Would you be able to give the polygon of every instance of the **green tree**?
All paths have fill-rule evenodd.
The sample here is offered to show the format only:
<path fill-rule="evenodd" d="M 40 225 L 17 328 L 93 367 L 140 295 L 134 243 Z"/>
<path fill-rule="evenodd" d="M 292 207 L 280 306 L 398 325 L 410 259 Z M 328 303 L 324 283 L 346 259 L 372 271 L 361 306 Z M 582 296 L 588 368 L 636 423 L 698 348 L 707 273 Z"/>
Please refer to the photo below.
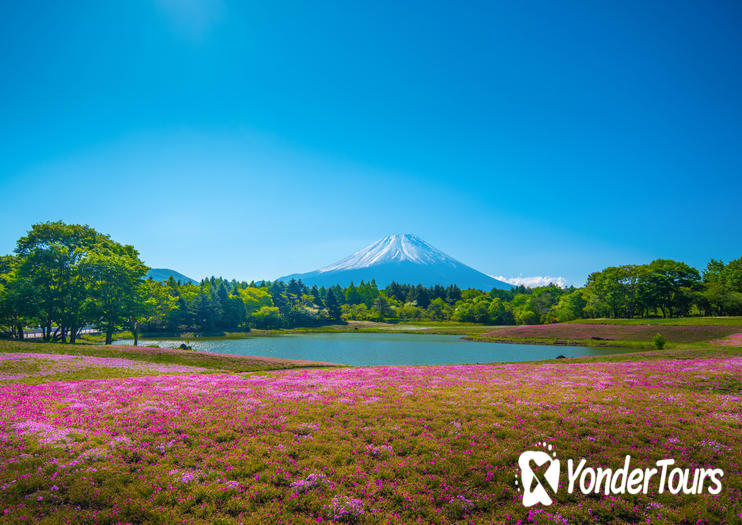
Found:
<path fill-rule="evenodd" d="M 312 300 L 313 304 L 317 305 L 317 307 L 321 308 L 324 306 L 324 302 L 322 300 L 321 293 L 317 287 L 318 286 L 314 285 L 311 290 L 310 293 L 313 299 Z"/>
<path fill-rule="evenodd" d="M 216 327 L 217 320 L 220 314 L 218 305 L 210 293 L 206 292 L 198 295 L 189 306 L 189 309 L 193 320 L 194 328 L 203 332 L 213 332 Z"/>
<path fill-rule="evenodd" d="M 380 321 L 393 316 L 393 312 L 386 297 L 383 295 L 378 295 L 374 301 L 372 310 L 375 317 Z"/>
<path fill-rule="evenodd" d="M 238 290 L 238 294 L 244 305 L 245 312 L 248 316 L 256 312 L 265 306 L 273 307 L 274 305 L 271 294 L 266 290 L 267 289 L 249 286 Z"/>
<path fill-rule="evenodd" d="M 584 309 L 587 304 L 583 296 L 583 292 L 580 290 L 576 290 L 572 292 L 561 296 L 555 308 L 555 313 L 556 317 L 559 322 L 564 322 L 582 318 L 584 314 Z"/>
<path fill-rule="evenodd" d="M 681 315 L 687 312 L 689 292 L 694 289 L 701 279 L 698 271 L 684 263 L 671 260 L 658 259 L 651 262 L 648 267 L 650 272 L 647 278 L 658 299 L 660 309 L 665 317 L 673 317 L 676 313 Z"/>
<path fill-rule="evenodd" d="M 138 253 L 132 246 L 119 244 L 111 241 L 89 252 L 81 264 L 81 272 L 87 284 L 85 291 L 86 295 L 85 303 L 87 316 L 106 334 L 105 344 L 111 344 L 113 334 L 117 329 L 134 327 L 137 320 L 147 316 L 146 307 L 142 300 L 143 278 L 148 268 L 140 261 Z"/>
<path fill-rule="evenodd" d="M 441 321 L 449 319 L 451 315 L 452 309 L 445 301 L 442 297 L 438 297 L 431 301 L 428 307 L 428 314 L 431 320 L 437 321 Z"/>
<path fill-rule="evenodd" d="M 341 317 L 342 312 L 341 307 L 336 299 L 336 295 L 332 288 L 327 291 L 327 296 L 325 300 L 325 304 L 328 312 L 328 316 L 330 321 L 339 321 Z"/>
<path fill-rule="evenodd" d="M 134 339 L 134 346 L 138 345 L 139 330 L 141 325 L 156 326 L 163 326 L 167 321 L 168 317 L 172 311 L 178 309 L 178 297 L 172 295 L 170 287 L 166 284 L 162 284 L 151 279 L 141 281 L 138 287 L 137 307 L 132 307 L 127 323 Z"/>
<path fill-rule="evenodd" d="M 27 295 L 32 291 L 32 287 L 24 286 L 17 273 L 20 258 L 11 255 L 0 257 L 0 333 L 5 331 L 12 337 L 23 340 L 26 326 L 32 324 L 34 298 Z"/>
<path fill-rule="evenodd" d="M 506 306 L 504 302 L 499 297 L 495 297 L 491 301 L 488 308 L 488 315 L 491 323 L 497 325 L 503 325 L 514 324 L 514 318 L 511 311 Z"/>
<path fill-rule="evenodd" d="M 271 306 L 262 306 L 259 310 L 251 315 L 251 319 L 256 327 L 264 329 L 273 329 L 280 328 L 281 324 L 281 316 L 279 308 Z"/>
<path fill-rule="evenodd" d="M 15 251 L 19 259 L 17 271 L 20 285 L 24 288 L 20 293 L 30 299 L 27 309 L 43 328 L 44 339 L 48 341 L 57 335 L 64 341 L 69 332 L 73 341 L 77 332 L 86 320 L 83 306 L 86 300 L 87 283 L 81 273 L 81 265 L 91 251 L 106 247 L 111 248 L 114 244 L 108 236 L 104 236 L 88 226 L 69 224 L 58 221 L 35 224 L 27 234 L 19 239 Z M 54 335 L 51 329 L 56 325 Z"/>
<path fill-rule="evenodd" d="M 345 300 L 346 304 L 355 305 L 360 304 L 363 300 L 355 285 L 351 282 L 345 292 Z"/>

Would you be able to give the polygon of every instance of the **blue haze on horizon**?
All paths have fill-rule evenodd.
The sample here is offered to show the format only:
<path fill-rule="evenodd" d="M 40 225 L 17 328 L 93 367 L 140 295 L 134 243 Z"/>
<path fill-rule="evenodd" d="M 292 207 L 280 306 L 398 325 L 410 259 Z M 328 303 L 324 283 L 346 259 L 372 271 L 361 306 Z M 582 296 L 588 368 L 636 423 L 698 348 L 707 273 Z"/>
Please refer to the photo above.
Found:
<path fill-rule="evenodd" d="M 214 275 L 251 280 L 309 271 L 333 262 L 390 233 L 412 232 L 464 263 L 491 275 L 564 276 L 568 283 L 581 285 L 589 273 L 607 266 L 674 257 L 702 269 L 710 258 L 732 259 L 742 256 L 742 8 L 738 2 L 476 2 L 464 9 L 444 2 L 245 2 L 193 0 L 134 0 L 126 2 L 3 3 L 0 17 L 0 254 L 12 252 L 16 240 L 35 222 L 58 220 L 87 224 L 137 248 L 148 266 L 172 268 L 195 278 Z"/>

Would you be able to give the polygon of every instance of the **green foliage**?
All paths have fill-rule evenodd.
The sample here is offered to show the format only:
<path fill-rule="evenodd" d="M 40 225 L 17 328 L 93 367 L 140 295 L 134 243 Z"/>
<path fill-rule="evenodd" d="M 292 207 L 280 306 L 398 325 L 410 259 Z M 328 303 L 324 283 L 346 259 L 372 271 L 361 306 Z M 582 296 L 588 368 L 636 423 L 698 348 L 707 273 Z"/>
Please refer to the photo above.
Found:
<path fill-rule="evenodd" d="M 130 246 L 123 246 L 112 242 L 107 245 L 91 251 L 80 265 L 80 280 L 85 283 L 82 314 L 106 333 L 106 344 L 111 343 L 113 333 L 120 327 L 137 325 L 137 319 L 147 315 L 147 305 L 143 279 L 148 268 L 139 260 L 138 253 Z"/>
<path fill-rule="evenodd" d="M 81 327 L 92 324 L 103 330 L 109 343 L 115 330 L 130 330 L 136 339 L 139 332 L 153 332 L 214 334 L 239 331 L 320 326 L 347 320 L 474 323 L 484 325 L 536 325 L 590 318 L 673 318 L 691 315 L 742 315 L 742 258 L 727 263 L 711 260 L 702 274 L 683 262 L 659 259 L 648 264 L 610 267 L 590 275 L 584 289 L 563 289 L 553 285 L 531 289 L 521 286 L 508 290 L 462 290 L 455 286 L 430 286 L 392 283 L 381 291 L 375 281 L 326 288 L 308 287 L 300 281 L 246 283 L 212 277 L 197 284 L 178 282 L 172 278 L 163 283 L 142 278 L 147 270 L 133 247 L 122 245 L 86 226 L 53 222 L 34 225 L 18 242 L 15 255 L 0 257 L 0 332 L 21 339 L 28 326 L 41 326 L 45 340 L 74 341 Z"/>
<path fill-rule="evenodd" d="M 264 306 L 252 315 L 253 322 L 257 328 L 268 329 L 281 328 L 281 320 L 280 311 L 277 307 L 269 306 Z"/>
<path fill-rule="evenodd" d="M 585 308 L 587 304 L 584 298 L 582 290 L 575 290 L 574 292 L 561 296 L 555 308 L 556 319 L 560 322 L 575 320 L 583 317 Z"/>
<path fill-rule="evenodd" d="M 87 324 L 95 324 L 109 332 L 129 324 L 143 312 L 141 289 L 142 277 L 147 270 L 133 247 L 119 244 L 88 226 L 66 224 L 59 221 L 33 225 L 30 231 L 17 242 L 16 257 L 4 258 L 1 271 L 4 288 L 0 313 L 16 328 L 10 332 L 20 338 L 26 326 L 40 325 L 46 341 L 55 339 L 75 341 L 78 331 Z"/>
<path fill-rule="evenodd" d="M 653 337 L 652 342 L 653 344 L 656 349 L 661 350 L 665 347 L 666 343 L 666 339 L 659 333 L 658 333 Z"/>
<path fill-rule="evenodd" d="M 742 315 L 742 257 L 725 264 L 723 262 L 711 259 L 703 273 L 705 287 L 700 293 L 697 302 L 703 312 L 707 315 Z"/>
<path fill-rule="evenodd" d="M 695 293 L 703 288 L 698 271 L 681 262 L 669 260 L 658 259 L 647 265 L 628 265 L 617 267 L 610 267 L 590 275 L 584 291 L 587 298 L 585 310 L 588 316 L 597 317 L 632 318 L 637 316 L 646 317 L 659 313 L 663 317 L 683 316 L 688 314 L 691 306 L 696 298 Z"/>

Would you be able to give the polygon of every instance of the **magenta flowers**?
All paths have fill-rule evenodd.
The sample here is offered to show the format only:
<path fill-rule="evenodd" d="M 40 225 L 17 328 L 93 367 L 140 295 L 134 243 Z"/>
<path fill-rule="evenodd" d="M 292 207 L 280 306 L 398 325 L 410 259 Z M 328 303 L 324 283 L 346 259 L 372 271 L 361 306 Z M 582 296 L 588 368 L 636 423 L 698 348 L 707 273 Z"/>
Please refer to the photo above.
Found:
<path fill-rule="evenodd" d="M 158 369 L 179 375 L 138 376 L 129 378 L 0 385 L 0 509 L 11 521 L 128 522 L 342 522 L 441 523 L 457 520 L 476 522 L 605 521 L 618 514 L 624 521 L 730 521 L 739 510 L 740 486 L 733 474 L 742 471 L 740 392 L 742 357 L 716 359 L 462 366 L 307 369 L 251 374 L 183 374 L 184 368 Z M 714 466 L 728 472 L 721 494 L 679 498 L 667 493 L 596 498 L 579 495 L 556 501 L 548 510 L 523 508 L 514 478 L 518 455 L 537 441 L 549 441 L 564 457 L 587 458 L 592 465 L 614 465 L 629 453 L 637 467 L 652 465 L 659 459 L 672 456 L 688 468 Z"/>

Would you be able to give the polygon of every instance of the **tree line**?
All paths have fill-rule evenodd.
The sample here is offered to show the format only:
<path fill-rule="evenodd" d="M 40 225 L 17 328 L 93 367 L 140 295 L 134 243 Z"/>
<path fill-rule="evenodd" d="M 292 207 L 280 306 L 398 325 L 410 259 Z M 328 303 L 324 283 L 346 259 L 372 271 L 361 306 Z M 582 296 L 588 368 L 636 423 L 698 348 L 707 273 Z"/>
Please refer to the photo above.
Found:
<path fill-rule="evenodd" d="M 311 288 L 300 281 L 246 282 L 213 277 L 197 284 L 176 282 L 172 277 L 164 283 L 145 278 L 147 270 L 134 247 L 121 244 L 87 226 L 50 222 L 33 225 L 30 231 L 18 240 L 14 254 L 0 257 L 0 333 L 21 340 L 29 327 L 40 327 L 43 340 L 76 342 L 82 327 L 93 325 L 103 332 L 108 345 L 117 331 L 129 329 L 137 340 L 139 333 L 212 333 L 314 326 L 351 320 L 390 321 L 449 321 L 501 325 L 551 323 L 590 317 L 673 317 L 695 315 L 742 315 L 742 258 L 726 263 L 712 259 L 703 272 L 677 261 L 658 259 L 648 264 L 610 267 L 590 275 L 584 288 L 549 286 L 486 291 L 438 285 L 429 287 L 394 282 L 380 290 L 375 281 L 339 286 Z"/>

